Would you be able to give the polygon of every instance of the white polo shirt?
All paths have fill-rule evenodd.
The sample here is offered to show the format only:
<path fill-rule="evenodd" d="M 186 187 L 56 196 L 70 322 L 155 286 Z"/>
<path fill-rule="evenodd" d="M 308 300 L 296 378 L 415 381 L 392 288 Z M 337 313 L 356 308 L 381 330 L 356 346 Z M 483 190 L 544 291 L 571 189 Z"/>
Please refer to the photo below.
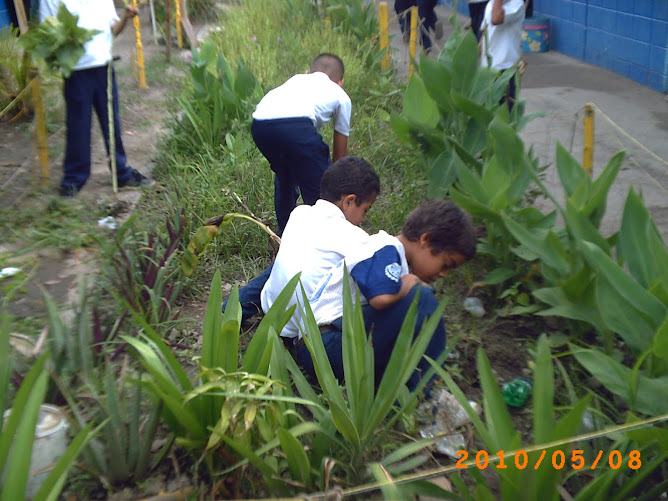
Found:
<path fill-rule="evenodd" d="M 524 0 L 504 0 L 502 6 L 505 15 L 503 24 L 493 25 L 491 19 L 492 7 L 495 0 L 489 0 L 485 10 L 484 18 L 481 27 L 482 50 L 481 55 L 481 66 L 488 66 L 487 51 L 491 57 L 491 67 L 501 70 L 510 68 L 516 64 L 522 56 L 522 33 L 525 16 Z"/>
<path fill-rule="evenodd" d="M 111 30 L 112 24 L 119 20 L 112 0 L 41 0 L 39 10 L 41 23 L 47 17 L 56 17 L 60 4 L 63 3 L 72 14 L 79 16 L 77 26 L 86 29 L 96 29 L 102 31 L 84 45 L 85 53 L 79 60 L 74 69 L 78 70 L 106 65 L 112 58 L 111 52 L 113 38 Z"/>
<path fill-rule="evenodd" d="M 287 284 L 295 275 L 301 272 L 301 283 L 308 297 L 312 295 L 316 286 L 331 267 L 337 264 L 346 256 L 368 239 L 368 234 L 360 228 L 347 221 L 339 207 L 320 198 L 314 206 L 300 205 L 293 210 L 282 235 L 281 245 L 268 280 L 261 293 L 261 309 L 266 313 Z M 303 297 L 299 285 L 289 305 L 298 304 L 295 313 L 280 334 L 285 337 L 301 337 L 300 327 L 302 319 Z"/>
<path fill-rule="evenodd" d="M 331 120 L 335 131 L 347 137 L 350 131 L 351 101 L 349 97 L 343 89 L 323 72 L 316 72 L 307 74 L 299 74 L 292 77 L 283 84 L 267 93 L 257 106 L 252 116 L 257 120 L 266 120 L 290 118 L 309 118 L 318 130 Z"/>
<path fill-rule="evenodd" d="M 349 284 L 355 301 L 357 289 L 360 293 L 360 301 L 362 305 L 367 304 L 369 299 L 382 294 L 397 294 L 401 288 L 401 277 L 409 273 L 408 265 L 402 243 L 394 236 L 390 235 L 383 230 L 376 234 L 372 235 L 361 245 L 355 249 L 327 273 L 316 286 L 315 291 L 309 298 L 310 305 L 318 325 L 328 325 L 343 315 L 344 263 L 348 270 L 349 276 Z"/>

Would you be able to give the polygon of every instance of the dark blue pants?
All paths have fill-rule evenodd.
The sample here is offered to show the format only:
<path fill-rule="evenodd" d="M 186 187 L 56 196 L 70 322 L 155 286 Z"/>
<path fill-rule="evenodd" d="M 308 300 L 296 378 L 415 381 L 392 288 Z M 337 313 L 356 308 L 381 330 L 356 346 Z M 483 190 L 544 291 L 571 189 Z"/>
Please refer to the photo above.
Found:
<path fill-rule="evenodd" d="M 79 191 L 89 178 L 91 167 L 91 134 L 92 110 L 94 109 L 98 118 L 103 135 L 107 152 L 109 155 L 109 123 L 107 102 L 107 65 L 104 66 L 74 71 L 69 78 L 64 79 L 64 95 L 66 103 L 66 119 L 67 131 L 64 164 L 64 176 L 61 182 L 62 189 Z M 128 180 L 133 170 L 128 166 L 121 135 L 118 93 L 115 77 L 112 71 L 112 89 L 117 180 L 122 183 Z"/>
<path fill-rule="evenodd" d="M 423 323 L 432 315 L 438 306 L 438 302 L 431 289 L 423 286 L 416 286 L 403 298 L 393 305 L 383 310 L 376 310 L 367 305 L 362 308 L 367 332 L 371 334 L 375 360 L 375 383 L 379 384 L 385 371 L 401 327 L 410 306 L 418 290 L 420 290 L 417 319 L 414 337 L 418 335 Z M 342 347 L 342 319 L 337 319 L 329 330 L 325 330 L 322 335 L 323 343 L 335 376 L 342 382 L 344 378 Z M 441 356 L 445 349 L 446 343 L 446 335 L 443 318 L 441 319 L 425 352 L 431 359 L 436 359 Z M 315 378 L 315 373 L 311 356 L 306 346 L 302 344 L 296 350 L 297 361 L 307 374 Z M 406 384 L 412 390 L 418 383 L 422 373 L 426 371 L 432 366 L 423 358 L 419 364 L 417 369 Z"/>
<path fill-rule="evenodd" d="M 329 148 L 309 118 L 291 118 L 271 120 L 252 120 L 251 132 L 256 145 L 269 162 L 272 170 L 275 174 L 275 187 L 274 200 L 278 226 L 278 235 L 282 234 L 291 212 L 296 206 L 297 199 L 300 192 L 305 204 L 314 205 L 320 195 L 320 182 L 325 171 L 331 163 Z"/>
<path fill-rule="evenodd" d="M 483 1 L 485 2 L 471 3 L 468 4 L 468 8 L 471 20 L 471 28 L 475 35 L 477 40 L 480 40 L 481 34 L 480 29 L 484 18 L 484 14 L 487 3 L 487 1 Z"/>
<path fill-rule="evenodd" d="M 395 10 L 399 17 L 399 22 L 402 33 L 410 30 L 410 8 L 417 5 L 418 9 L 418 16 L 422 23 L 421 28 L 422 45 L 425 50 L 431 48 L 432 44 L 429 31 L 434 31 L 437 18 L 434 10 L 438 0 L 395 0 Z"/>
<path fill-rule="evenodd" d="M 274 263 L 272 262 L 264 271 L 245 286 L 239 289 L 239 300 L 242 310 L 242 321 L 247 320 L 256 314 L 262 311 L 261 302 L 261 292 L 269 277 Z M 227 306 L 229 298 L 222 303 L 222 311 L 224 312 Z"/>

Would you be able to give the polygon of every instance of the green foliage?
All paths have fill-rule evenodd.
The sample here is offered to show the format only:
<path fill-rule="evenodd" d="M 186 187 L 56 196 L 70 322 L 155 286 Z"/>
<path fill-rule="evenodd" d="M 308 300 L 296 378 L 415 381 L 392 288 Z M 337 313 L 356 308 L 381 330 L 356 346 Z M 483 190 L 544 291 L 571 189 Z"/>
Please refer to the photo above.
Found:
<path fill-rule="evenodd" d="M 192 88 L 187 94 L 181 95 L 177 99 L 184 117 L 176 121 L 177 129 L 184 139 L 181 146 L 193 148 L 192 137 L 196 137 L 198 145 L 216 150 L 222 142 L 233 121 L 238 120 L 247 121 L 254 106 L 262 96 L 262 90 L 258 81 L 246 65 L 240 59 L 234 72 L 223 54 L 218 51 L 211 41 L 207 41 L 197 50 L 193 48 L 193 58 L 190 64 L 190 69 Z M 190 151 L 197 152 L 197 146 Z"/>
<path fill-rule="evenodd" d="M 4 27 L 0 29 L 0 111 L 10 104 L 28 84 L 28 74 L 30 63 L 29 54 L 21 50 L 18 41 L 19 28 Z M 21 101 L 24 107 L 28 106 L 31 100 L 31 95 L 29 94 L 23 97 Z"/>
<path fill-rule="evenodd" d="M 10 501 L 23 499 L 31 471 L 31 461 L 33 444 L 37 422 L 48 384 L 48 372 L 44 369 L 49 355 L 48 351 L 37 359 L 25 376 L 14 398 L 8 418 L 4 420 L 0 437 L 0 477 L 6 480 L 0 482 L 0 501 Z M 32 499 L 36 501 L 55 500 L 59 496 L 69 470 L 84 446 L 99 431 L 100 427 L 94 429 L 91 422 L 74 438 L 65 452 L 57 461 L 38 491 Z M 10 351 L 9 338 L 9 323 L 3 311 L 0 321 L 0 378 L 0 393 L 6 396 L 9 391 L 9 375 L 11 366 L 8 355 Z M 1 400 L 0 411 L 3 415 L 8 402 Z"/>
<path fill-rule="evenodd" d="M 55 17 L 48 17 L 41 23 L 21 36 L 19 40 L 22 46 L 34 56 L 39 58 L 43 58 L 52 69 L 60 70 L 65 78 L 69 77 L 79 59 L 85 53 L 84 44 L 101 31 L 91 30 L 77 27 L 78 16 L 71 14 L 62 2 Z"/>

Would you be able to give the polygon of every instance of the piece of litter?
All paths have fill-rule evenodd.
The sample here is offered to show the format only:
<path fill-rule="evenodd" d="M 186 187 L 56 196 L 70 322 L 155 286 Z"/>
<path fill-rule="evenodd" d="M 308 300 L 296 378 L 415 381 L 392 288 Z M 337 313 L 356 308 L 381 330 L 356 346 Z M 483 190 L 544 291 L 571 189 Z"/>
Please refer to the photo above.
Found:
<path fill-rule="evenodd" d="M 132 136 L 136 134 L 132 131 L 126 130 L 125 132 L 126 134 Z"/>
<path fill-rule="evenodd" d="M 98 225 L 99 227 L 113 230 L 116 229 L 116 223 L 113 217 L 112 216 L 108 216 L 99 220 L 98 221 Z"/>
<path fill-rule="evenodd" d="M 485 315 L 485 310 L 480 299 L 475 297 L 468 297 L 463 300 L 462 304 L 463 308 L 467 311 L 473 316 L 479 318 Z"/>
<path fill-rule="evenodd" d="M 17 274 L 20 270 L 20 268 L 12 267 L 7 267 L 0 270 L 0 279 L 3 279 Z"/>

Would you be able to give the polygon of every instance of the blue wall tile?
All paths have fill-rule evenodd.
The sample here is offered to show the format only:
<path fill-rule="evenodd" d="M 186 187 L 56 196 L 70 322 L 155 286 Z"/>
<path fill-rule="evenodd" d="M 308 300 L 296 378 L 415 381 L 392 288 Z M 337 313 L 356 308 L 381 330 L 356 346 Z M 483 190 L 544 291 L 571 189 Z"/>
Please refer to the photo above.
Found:
<path fill-rule="evenodd" d="M 646 17 L 634 16 L 633 21 L 633 38 L 640 41 L 650 43 L 652 24 L 650 19 Z"/>
<path fill-rule="evenodd" d="M 666 22 L 668 22 L 668 1 L 664 0 L 654 0 L 653 17 L 654 19 Z"/>
<path fill-rule="evenodd" d="M 652 17 L 652 10 L 653 4 L 652 0 L 633 0 L 634 8 L 634 14 L 646 17 Z"/>
<path fill-rule="evenodd" d="M 664 74 L 649 71 L 648 82 L 649 87 L 659 92 L 664 92 L 668 91 L 668 77 Z"/>
<path fill-rule="evenodd" d="M 616 5 L 616 9 L 621 12 L 632 13 L 633 13 L 635 0 L 617 0 Z M 613 2 L 607 2 L 610 4 L 613 4 Z M 610 6 L 614 9 L 613 5 Z"/>
<path fill-rule="evenodd" d="M 650 47 L 649 67 L 650 71 L 652 71 L 660 73 L 664 73 L 666 70 L 666 59 L 668 56 L 668 49 L 663 48 L 655 46 Z"/>
<path fill-rule="evenodd" d="M 573 2 L 572 18 L 573 22 L 581 24 L 585 24 L 587 19 L 587 15 L 586 4 L 579 2 Z"/>
<path fill-rule="evenodd" d="M 651 43 L 658 46 L 667 47 L 668 45 L 668 22 L 663 22 L 655 20 L 652 22 L 651 33 Z"/>
<path fill-rule="evenodd" d="M 617 19 L 616 26 L 616 33 L 624 37 L 633 38 L 633 17 L 632 15 L 619 12 L 616 15 Z"/>

